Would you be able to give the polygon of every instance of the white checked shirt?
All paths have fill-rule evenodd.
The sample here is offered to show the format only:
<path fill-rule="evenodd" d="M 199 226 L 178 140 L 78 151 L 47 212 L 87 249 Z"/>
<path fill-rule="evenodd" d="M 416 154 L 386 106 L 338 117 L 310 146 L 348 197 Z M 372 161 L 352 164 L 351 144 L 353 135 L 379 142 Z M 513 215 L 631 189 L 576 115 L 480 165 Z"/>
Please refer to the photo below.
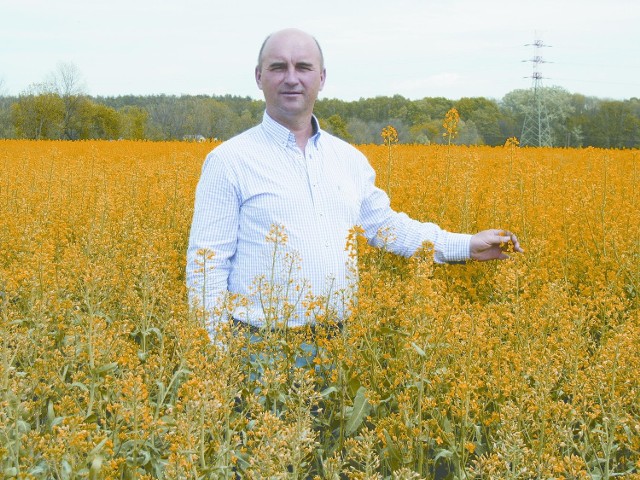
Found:
<path fill-rule="evenodd" d="M 236 319 L 261 327 L 265 322 L 264 305 L 268 294 L 258 292 L 257 283 L 279 283 L 280 289 L 272 289 L 270 294 L 285 295 L 295 307 L 287 320 L 290 327 L 312 321 L 305 313 L 306 307 L 299 298 L 305 294 L 326 295 L 349 291 L 355 282 L 349 268 L 349 253 L 345 248 L 349 231 L 356 225 L 362 227 L 369 242 L 403 256 L 411 256 L 426 240 L 434 244 L 436 262 L 441 263 L 469 260 L 470 235 L 450 233 L 431 223 L 421 223 L 391 209 L 386 193 L 374 185 L 375 173 L 364 155 L 351 145 L 319 129 L 314 116 L 315 133 L 308 142 L 304 152 L 298 148 L 293 133 L 269 117 L 265 111 L 262 123 L 221 144 L 206 157 L 196 192 L 194 213 L 187 254 L 186 278 L 191 300 L 209 311 L 229 292 L 244 295 L 249 301 L 249 306 L 232 312 Z M 274 257 L 275 243 L 265 240 L 275 224 L 282 227 L 287 236 L 286 244 L 278 246 Z M 202 252 L 206 250 L 214 253 L 203 273 Z M 391 241 L 383 241 L 378 234 L 381 230 L 391 232 Z"/>

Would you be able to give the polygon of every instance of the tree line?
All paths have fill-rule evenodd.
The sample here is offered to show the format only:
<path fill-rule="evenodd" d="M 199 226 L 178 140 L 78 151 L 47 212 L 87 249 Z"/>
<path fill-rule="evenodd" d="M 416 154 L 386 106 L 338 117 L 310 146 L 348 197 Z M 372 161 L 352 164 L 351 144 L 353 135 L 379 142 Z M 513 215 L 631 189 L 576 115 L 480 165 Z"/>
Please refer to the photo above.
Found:
<path fill-rule="evenodd" d="M 128 95 L 112 97 L 91 96 L 84 93 L 75 67 L 63 64 L 49 81 L 31 85 L 18 96 L 0 96 L 0 138 L 51 139 L 81 140 L 86 139 L 185 140 L 226 139 L 260 122 L 264 109 L 264 102 L 253 98 L 228 95 Z M 452 100 L 441 97 L 427 97 L 417 100 L 411 100 L 399 95 L 345 101 L 337 99 L 319 99 L 316 104 L 315 113 L 324 129 L 354 144 L 382 143 L 380 132 L 387 125 L 393 125 L 398 133 L 399 142 L 425 144 L 445 142 L 443 120 L 449 109 L 456 108 L 460 116 L 456 144 L 477 145 L 503 145 L 508 137 L 520 138 L 525 117 L 534 114 L 533 91 L 526 89 L 510 91 L 500 100 L 477 97 Z M 584 96 L 555 86 L 539 88 L 538 94 L 542 96 L 552 134 L 552 146 L 567 147 L 640 148 L 640 99 L 613 100 Z"/>

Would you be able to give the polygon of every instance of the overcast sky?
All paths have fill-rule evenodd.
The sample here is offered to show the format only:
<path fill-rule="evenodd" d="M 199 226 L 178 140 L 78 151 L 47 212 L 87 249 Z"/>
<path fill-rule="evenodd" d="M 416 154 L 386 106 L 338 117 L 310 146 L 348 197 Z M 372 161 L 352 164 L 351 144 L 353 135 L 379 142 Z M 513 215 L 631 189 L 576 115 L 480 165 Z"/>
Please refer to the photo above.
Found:
<path fill-rule="evenodd" d="M 0 0 L 0 94 L 18 95 L 31 84 L 44 81 L 62 63 L 73 64 L 81 75 L 87 94 L 109 96 L 132 94 L 228 94 L 262 98 L 252 75 L 259 47 L 266 34 L 281 28 L 298 27 L 315 35 L 324 49 L 328 80 L 320 97 L 348 100 L 398 94 L 411 99 L 440 96 L 452 99 L 475 96 L 499 99 L 512 90 L 532 87 L 533 55 L 540 55 L 545 63 L 538 64 L 544 86 L 560 86 L 573 93 L 612 99 L 640 98 L 640 0 L 314 0 Z M 535 51 L 531 45 L 537 38 L 548 46 Z"/>

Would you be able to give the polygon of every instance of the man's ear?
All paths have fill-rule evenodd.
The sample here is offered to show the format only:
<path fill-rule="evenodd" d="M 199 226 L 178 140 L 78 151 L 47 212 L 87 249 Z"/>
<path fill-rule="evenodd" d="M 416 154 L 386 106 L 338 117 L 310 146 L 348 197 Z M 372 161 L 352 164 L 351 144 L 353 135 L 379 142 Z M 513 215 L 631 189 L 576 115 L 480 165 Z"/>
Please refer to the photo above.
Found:
<path fill-rule="evenodd" d="M 326 78 L 326 68 L 323 68 L 321 74 L 321 81 L 319 90 L 321 91 L 323 89 Z"/>
<path fill-rule="evenodd" d="M 261 71 L 260 66 L 256 66 L 255 71 L 255 77 L 257 85 L 260 90 L 262 90 L 261 77 Z"/>

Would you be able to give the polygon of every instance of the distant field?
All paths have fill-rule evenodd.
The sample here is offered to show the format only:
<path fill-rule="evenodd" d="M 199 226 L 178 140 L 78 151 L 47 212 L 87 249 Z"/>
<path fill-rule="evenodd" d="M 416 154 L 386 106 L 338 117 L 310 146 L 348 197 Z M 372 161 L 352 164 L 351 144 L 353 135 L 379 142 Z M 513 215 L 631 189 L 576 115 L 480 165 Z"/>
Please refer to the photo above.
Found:
<path fill-rule="evenodd" d="M 233 335 L 226 350 L 210 344 L 197 312 L 189 312 L 184 281 L 185 256 L 195 189 L 203 159 L 214 143 L 0 141 L 0 475 L 4 478 L 232 478 L 236 470 L 246 478 L 424 478 L 640 478 L 640 152 L 632 150 L 534 149 L 516 147 L 360 146 L 378 172 L 378 185 L 390 191 L 393 207 L 452 231 L 474 232 L 491 226 L 516 231 L 526 252 L 506 262 L 433 265 L 428 256 L 404 260 L 358 243 L 360 274 L 358 307 L 342 333 L 331 336 L 320 332 L 314 341 L 323 349 L 316 371 L 290 367 L 303 338 L 288 331 L 265 335 L 263 343 L 246 345 L 241 335 Z M 273 352 L 261 378 L 250 377 L 247 351 Z"/>

